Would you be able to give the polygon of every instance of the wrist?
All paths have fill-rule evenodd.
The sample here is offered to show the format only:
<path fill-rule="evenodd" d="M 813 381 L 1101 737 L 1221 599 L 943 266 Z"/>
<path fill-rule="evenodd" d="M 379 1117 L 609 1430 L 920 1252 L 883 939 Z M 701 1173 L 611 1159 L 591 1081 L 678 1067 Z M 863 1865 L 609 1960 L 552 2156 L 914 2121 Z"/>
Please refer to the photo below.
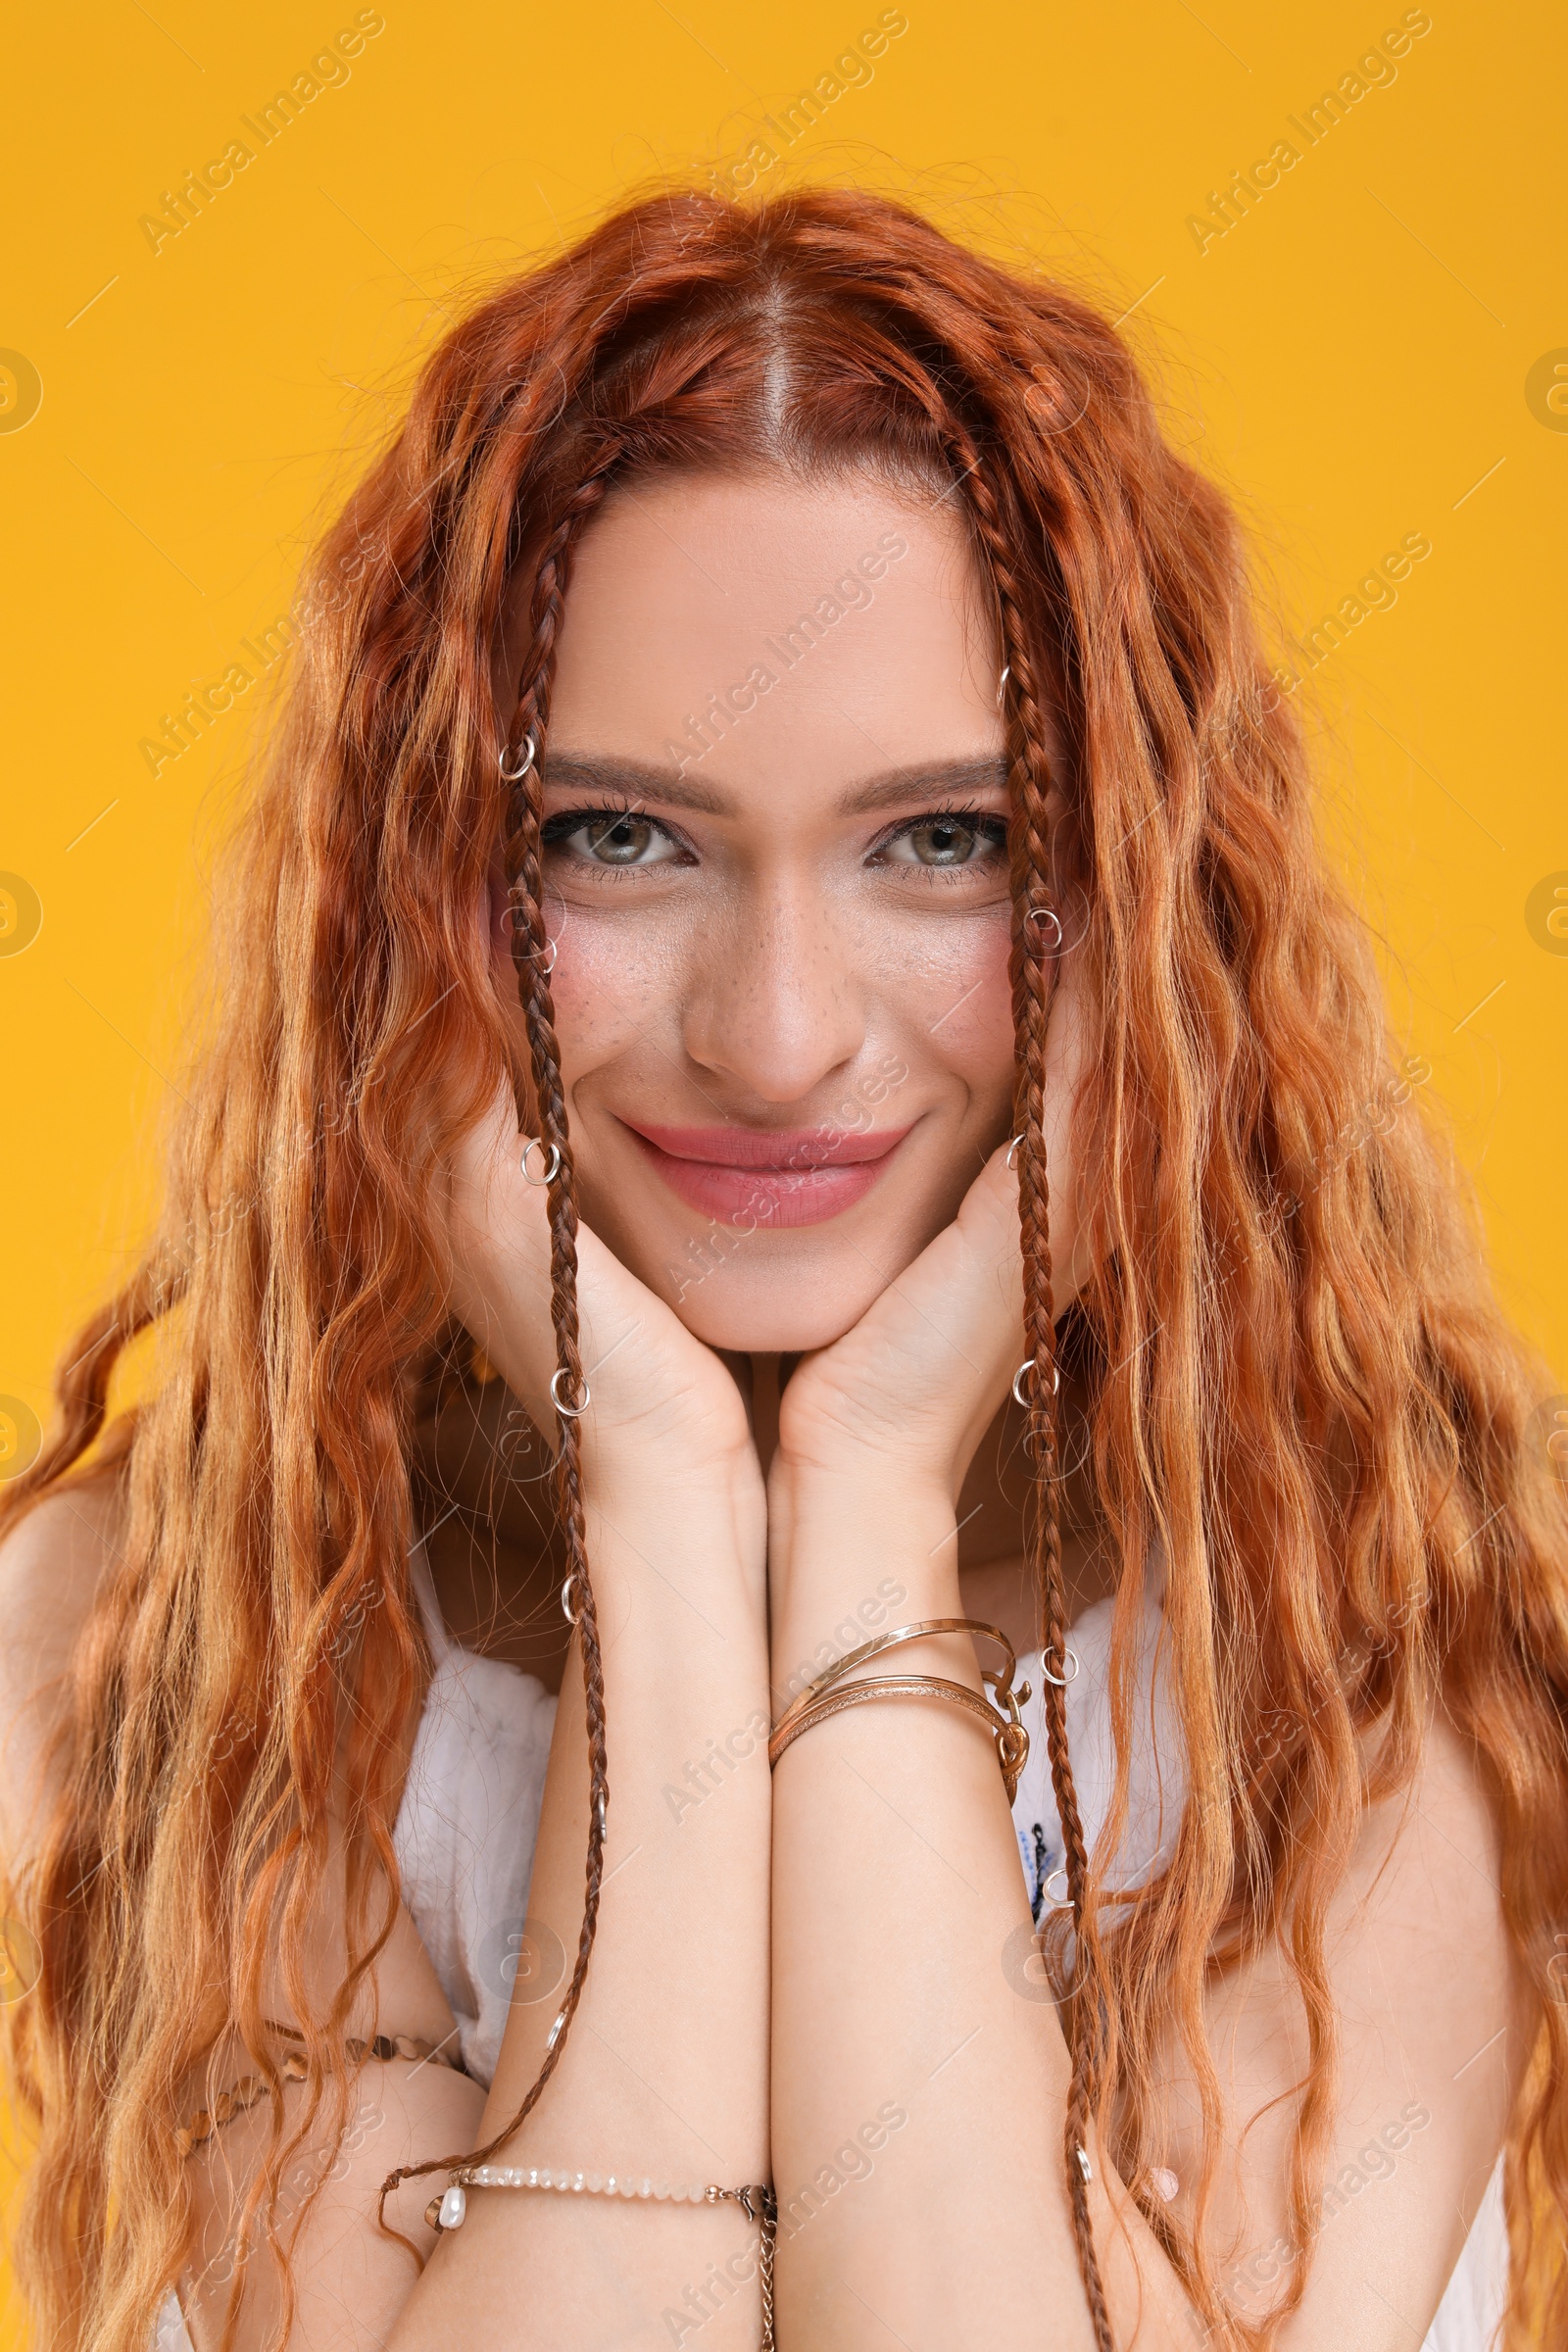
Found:
<path fill-rule="evenodd" d="M 956 1495 L 949 1479 L 923 1465 L 889 1465 L 861 1458 L 831 1464 L 778 1455 L 770 1468 L 766 1489 L 771 1560 L 787 1572 L 824 1548 L 868 1550 L 870 1557 L 891 1545 L 903 1551 L 940 1545 L 956 1525 Z"/>
<path fill-rule="evenodd" d="M 906 1618 L 957 1613 L 958 1597 L 956 1525 L 953 1500 L 943 1485 L 869 1481 L 858 1472 L 841 1476 L 778 1474 L 777 1466 L 768 1486 L 768 1563 L 776 1628 L 791 1659 L 803 1643 L 808 1650 L 832 1634 L 839 1648 L 856 1645 L 839 1638 L 858 1621 L 864 1627 L 860 1641 Z"/>
<path fill-rule="evenodd" d="M 597 1476 L 585 1465 L 584 1507 L 589 1552 L 597 1584 L 644 1591 L 657 1607 L 668 1599 L 691 1632 L 689 1603 L 710 1622 L 738 1613 L 760 1623 L 765 1592 L 767 1535 L 766 1502 L 756 1455 L 734 1464 L 706 1464 L 701 1477 L 672 1471 L 666 1459 L 617 1459 L 612 1475 Z"/>
<path fill-rule="evenodd" d="M 757 1453 L 748 1434 L 741 1442 L 709 1446 L 630 1442 L 621 1433 L 605 1438 L 595 1434 L 584 1439 L 580 1455 L 585 1495 L 611 1509 L 683 1510 L 698 1516 L 752 1515 L 765 1523 L 766 1493 Z"/>

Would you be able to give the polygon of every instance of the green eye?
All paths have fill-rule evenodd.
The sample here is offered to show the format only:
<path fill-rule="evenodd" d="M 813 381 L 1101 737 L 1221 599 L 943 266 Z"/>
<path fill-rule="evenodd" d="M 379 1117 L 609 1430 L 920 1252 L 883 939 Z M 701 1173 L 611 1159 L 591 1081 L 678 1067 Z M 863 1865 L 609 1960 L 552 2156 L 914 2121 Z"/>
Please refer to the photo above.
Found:
<path fill-rule="evenodd" d="M 667 861 L 678 854 L 676 845 L 662 825 L 640 812 L 620 809 L 568 810 L 549 819 L 542 831 L 546 846 L 564 849 L 585 862 L 607 868 L 645 867 Z"/>
<path fill-rule="evenodd" d="M 648 819 L 628 814 L 609 819 L 596 820 L 583 827 L 589 853 L 602 862 L 625 865 L 641 862 L 658 838 L 658 830 Z"/>
<path fill-rule="evenodd" d="M 957 868 L 974 864 L 1003 845 L 1005 827 L 1000 818 L 981 817 L 956 812 L 945 812 L 926 816 L 907 826 L 886 844 L 881 855 L 895 862 L 911 863 L 933 868 Z"/>

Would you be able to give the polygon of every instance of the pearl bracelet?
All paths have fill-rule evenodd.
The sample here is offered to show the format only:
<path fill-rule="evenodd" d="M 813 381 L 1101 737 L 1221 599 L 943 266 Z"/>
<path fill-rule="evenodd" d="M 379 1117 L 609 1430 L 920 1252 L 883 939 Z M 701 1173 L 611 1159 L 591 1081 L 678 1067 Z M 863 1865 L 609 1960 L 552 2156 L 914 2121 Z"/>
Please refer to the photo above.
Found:
<path fill-rule="evenodd" d="M 425 2217 L 430 2226 L 444 2231 L 461 2227 L 466 2212 L 466 2187 L 478 2186 L 549 2189 L 695 2204 L 737 2201 L 754 2220 L 762 2209 L 766 2191 L 760 2187 L 727 2188 L 714 2184 L 669 2182 L 630 2174 L 612 2175 L 540 2167 L 523 2168 L 483 2164 L 460 2169 L 443 2194 L 431 2200 Z"/>
<path fill-rule="evenodd" d="M 467 2209 L 467 2189 L 575 2189 L 595 2197 L 645 2197 L 672 2204 L 738 2204 L 748 2220 L 761 2223 L 761 2244 L 756 2272 L 761 2282 L 761 2352 L 773 2352 L 773 2248 L 778 2238 L 778 2199 L 766 2182 L 741 2189 L 721 2189 L 714 2180 L 652 2180 L 647 2174 L 574 2174 L 543 2164 L 463 2164 L 447 2177 L 447 2187 L 425 2207 L 425 2219 L 440 2236 L 463 2227 Z"/>
<path fill-rule="evenodd" d="M 760 2224 L 759 2273 L 761 2301 L 760 2352 L 774 2352 L 773 2275 L 778 2204 L 773 2189 L 764 2183 L 729 2188 L 713 2183 L 675 2183 L 632 2174 L 612 2175 L 541 2167 L 502 2166 L 482 2163 L 462 2166 L 450 2174 L 447 2189 L 428 2203 L 424 2219 L 440 2234 L 461 2228 L 466 2215 L 466 2189 L 470 2186 L 552 2189 L 653 2201 L 714 2205 L 727 2201 L 739 2204 L 749 2220 Z"/>

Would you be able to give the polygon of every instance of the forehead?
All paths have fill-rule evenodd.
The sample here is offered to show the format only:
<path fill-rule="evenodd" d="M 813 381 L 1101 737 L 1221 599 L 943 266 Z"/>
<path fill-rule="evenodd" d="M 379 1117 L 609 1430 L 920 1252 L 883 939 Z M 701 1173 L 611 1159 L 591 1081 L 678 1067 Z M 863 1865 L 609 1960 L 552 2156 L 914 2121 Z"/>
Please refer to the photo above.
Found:
<path fill-rule="evenodd" d="M 554 746 L 674 762 L 697 756 L 704 773 L 741 779 L 826 765 L 835 776 L 899 766 L 938 753 L 945 757 L 994 750 L 1001 740 L 996 637 L 956 499 L 892 487 L 867 473 L 817 482 L 772 473 L 662 477 L 617 487 L 578 543 L 559 646 L 551 729 Z"/>

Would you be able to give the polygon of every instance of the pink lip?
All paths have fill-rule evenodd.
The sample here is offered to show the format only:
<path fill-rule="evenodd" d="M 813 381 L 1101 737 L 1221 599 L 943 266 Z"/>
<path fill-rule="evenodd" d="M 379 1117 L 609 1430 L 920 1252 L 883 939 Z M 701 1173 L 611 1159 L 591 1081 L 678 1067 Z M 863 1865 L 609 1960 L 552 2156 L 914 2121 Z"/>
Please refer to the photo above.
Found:
<path fill-rule="evenodd" d="M 825 1127 L 761 1132 L 735 1127 L 689 1129 L 647 1124 L 630 1128 L 660 1175 L 690 1205 L 725 1224 L 777 1229 L 814 1224 L 836 1216 L 864 1197 L 879 1181 L 909 1127 L 856 1133 Z"/>

